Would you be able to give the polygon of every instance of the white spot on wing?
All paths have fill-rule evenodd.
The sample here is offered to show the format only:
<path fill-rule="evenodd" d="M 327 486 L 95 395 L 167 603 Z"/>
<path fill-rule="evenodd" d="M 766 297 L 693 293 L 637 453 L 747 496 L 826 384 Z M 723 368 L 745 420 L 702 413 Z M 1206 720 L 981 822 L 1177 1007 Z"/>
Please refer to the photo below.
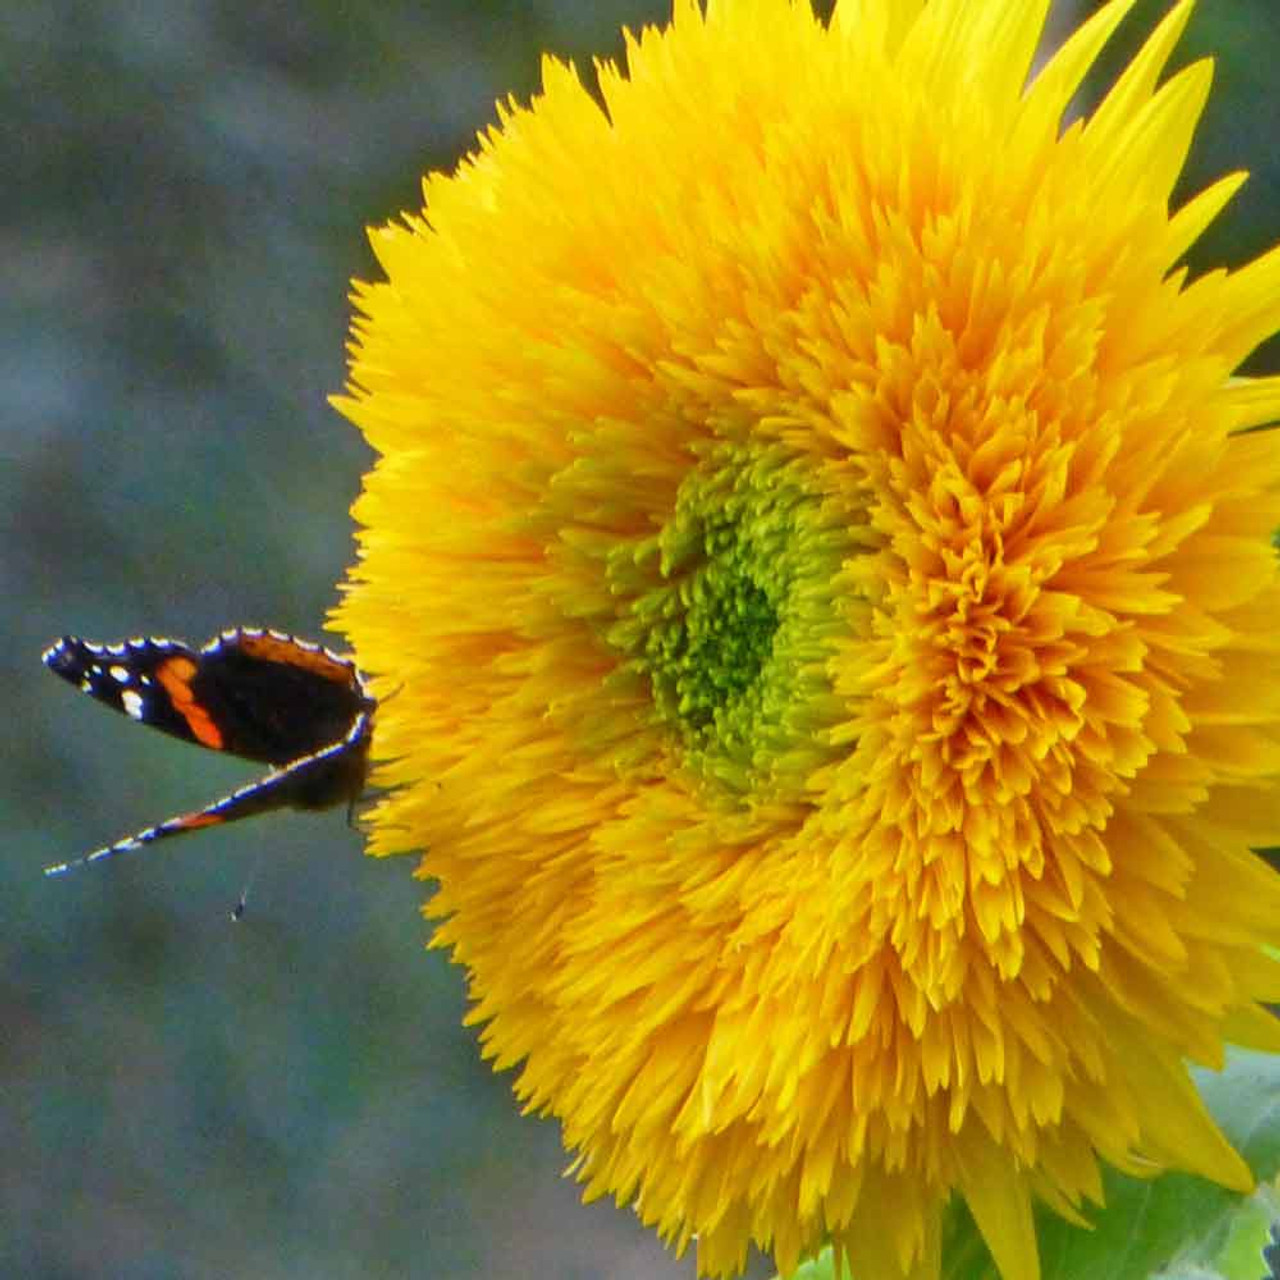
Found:
<path fill-rule="evenodd" d="M 143 717 L 145 706 L 143 697 L 134 689 L 126 689 L 121 694 L 121 702 L 124 710 L 130 717 L 140 721 Z"/>

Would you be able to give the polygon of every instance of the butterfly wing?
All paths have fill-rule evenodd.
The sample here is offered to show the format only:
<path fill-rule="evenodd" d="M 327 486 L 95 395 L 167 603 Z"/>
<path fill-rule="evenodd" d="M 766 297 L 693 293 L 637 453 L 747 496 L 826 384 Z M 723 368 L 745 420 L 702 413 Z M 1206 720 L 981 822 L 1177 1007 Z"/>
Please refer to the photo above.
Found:
<path fill-rule="evenodd" d="M 175 817 L 71 861 L 45 868 L 45 876 L 57 876 L 79 867 L 141 848 L 151 843 L 180 834 L 238 820 L 283 807 L 314 809 L 357 800 L 364 787 L 367 774 L 372 711 L 361 711 L 342 739 L 223 797 L 203 809 Z"/>
<path fill-rule="evenodd" d="M 372 708 L 355 664 L 316 644 L 271 631 L 241 627 L 221 634 L 197 652 L 174 640 L 144 637 L 106 646 L 68 635 L 45 651 L 43 659 L 50 669 L 99 701 L 147 725 L 192 743 L 281 767 L 344 738 L 359 713 Z"/>
<path fill-rule="evenodd" d="M 49 669 L 98 701 L 136 720 L 186 741 L 218 749 L 222 743 L 216 728 L 192 701 L 189 694 L 189 677 L 199 668 L 199 655 L 180 642 L 161 638 L 135 639 L 112 645 L 97 644 L 74 636 L 66 636 L 43 652 L 42 658 Z"/>
<path fill-rule="evenodd" d="M 200 651 L 198 670 L 192 681 L 192 695 L 220 729 L 224 751 L 281 767 L 336 743 L 347 735 L 360 714 L 373 708 L 356 665 L 319 645 L 284 634 L 260 629 L 239 628 L 223 632 Z"/>

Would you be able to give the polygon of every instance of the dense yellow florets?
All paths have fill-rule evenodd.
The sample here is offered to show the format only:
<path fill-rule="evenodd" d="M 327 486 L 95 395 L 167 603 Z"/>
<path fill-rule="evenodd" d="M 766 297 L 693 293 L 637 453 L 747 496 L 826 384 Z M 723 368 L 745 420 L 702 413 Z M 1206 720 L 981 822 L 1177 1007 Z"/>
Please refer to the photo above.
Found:
<path fill-rule="evenodd" d="M 1032 1196 L 1070 1216 L 1100 1194 L 1097 1156 L 1136 1174 L 1180 1167 L 1243 1188 L 1250 1174 L 1199 1105 L 1184 1062 L 1219 1063 L 1224 1039 L 1280 1048 L 1259 1000 L 1280 997 L 1280 882 L 1250 851 L 1280 836 L 1280 579 L 1269 536 L 1280 523 L 1280 433 L 1239 434 L 1280 416 L 1280 382 L 1233 380 L 1233 369 L 1280 321 L 1280 254 L 1188 284 L 1177 261 L 1239 185 L 1229 178 L 1171 215 L 1169 197 L 1209 87 L 1206 63 L 1158 81 L 1191 7 L 1178 4 L 1092 117 L 1061 129 L 1065 107 L 1131 0 L 1107 4 L 1027 83 L 1045 0 L 842 0 L 829 27 L 785 0 L 679 5 L 671 27 L 628 41 L 627 70 L 599 68 L 604 109 L 555 61 L 530 109 L 512 106 L 455 175 L 427 178 L 425 212 L 372 236 L 387 282 L 359 287 L 348 412 L 381 455 L 358 504 L 362 555 L 338 618 L 363 665 L 397 693 L 380 711 L 376 749 L 397 792 L 377 810 L 374 852 L 424 849 L 437 941 L 466 966 L 486 1051 L 530 1108 L 558 1116 L 589 1195 L 614 1194 L 681 1247 L 696 1235 L 704 1272 L 733 1272 L 754 1239 L 787 1268 L 831 1238 L 867 1280 L 936 1277 L 942 1208 L 953 1190 L 965 1196 L 1006 1280 L 1037 1276 Z"/>

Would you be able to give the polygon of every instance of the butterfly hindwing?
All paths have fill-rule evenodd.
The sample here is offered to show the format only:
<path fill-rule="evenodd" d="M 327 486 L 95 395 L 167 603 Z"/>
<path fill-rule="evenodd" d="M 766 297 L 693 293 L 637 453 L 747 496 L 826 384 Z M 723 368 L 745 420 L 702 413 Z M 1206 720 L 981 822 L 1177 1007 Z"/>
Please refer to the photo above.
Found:
<path fill-rule="evenodd" d="M 236 755 L 281 766 L 334 743 L 344 736 L 369 700 L 354 664 L 317 645 L 269 632 L 240 629 L 223 633 L 201 650 L 199 668 L 191 685 L 200 705 L 222 730 L 223 748 Z"/>

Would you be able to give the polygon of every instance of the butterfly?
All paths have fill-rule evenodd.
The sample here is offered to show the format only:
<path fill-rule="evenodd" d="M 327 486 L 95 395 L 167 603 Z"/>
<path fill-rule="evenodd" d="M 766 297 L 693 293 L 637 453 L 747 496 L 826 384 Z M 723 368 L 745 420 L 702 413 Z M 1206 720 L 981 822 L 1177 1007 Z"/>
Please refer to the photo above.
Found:
<path fill-rule="evenodd" d="M 46 649 L 41 658 L 51 670 L 87 694 L 135 720 L 192 743 L 272 766 L 268 774 L 197 811 L 177 816 L 69 861 L 45 868 L 50 877 L 173 836 L 285 807 L 318 809 L 358 799 L 366 785 L 375 700 L 356 664 L 320 645 L 272 630 L 239 626 L 222 632 L 197 651 L 172 638 L 148 637 L 104 645 L 67 635 Z"/>

